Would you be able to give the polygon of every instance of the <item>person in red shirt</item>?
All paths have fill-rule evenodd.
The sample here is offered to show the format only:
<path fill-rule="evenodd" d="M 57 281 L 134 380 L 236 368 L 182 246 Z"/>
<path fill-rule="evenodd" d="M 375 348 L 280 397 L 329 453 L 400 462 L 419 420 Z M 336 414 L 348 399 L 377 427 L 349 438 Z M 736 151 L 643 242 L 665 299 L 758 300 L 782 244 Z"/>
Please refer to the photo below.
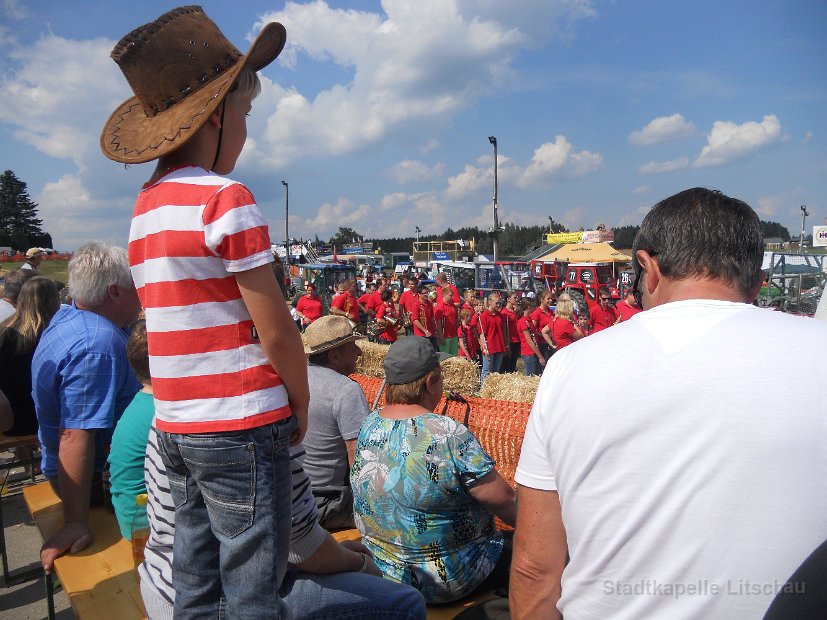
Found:
<path fill-rule="evenodd" d="M 296 308 L 296 312 L 301 320 L 302 328 L 306 327 L 322 316 L 323 312 L 323 307 L 321 298 L 316 293 L 316 288 L 314 284 L 309 283 L 305 285 L 306 294 L 299 299 Z"/>
<path fill-rule="evenodd" d="M 474 313 L 476 312 L 475 305 L 476 307 L 476 297 L 475 292 L 471 289 L 466 289 L 464 293 L 464 303 L 462 304 L 461 309 L 466 309 Z"/>
<path fill-rule="evenodd" d="M 503 322 L 499 314 L 498 307 L 501 298 L 498 293 L 490 293 L 487 299 L 486 309 L 476 316 L 480 327 L 479 340 L 482 352 L 482 370 L 480 378 L 482 384 L 489 373 L 500 372 L 506 348 L 503 332 Z"/>
<path fill-rule="evenodd" d="M 457 329 L 459 356 L 474 362 L 478 362 L 479 352 L 478 331 L 472 321 L 476 315 L 472 310 L 464 309 L 459 312 L 460 324 Z"/>
<path fill-rule="evenodd" d="M 637 305 L 634 298 L 634 291 L 630 288 L 627 292 L 626 297 L 615 305 L 616 311 L 620 317 L 620 321 L 626 321 L 632 318 L 636 314 L 642 311 Z"/>
<path fill-rule="evenodd" d="M 458 314 L 452 291 L 449 287 L 444 287 L 440 292 L 442 298 L 436 305 L 434 309 L 434 317 L 436 322 L 439 351 L 447 353 L 455 357 L 458 353 L 458 342 L 457 338 L 458 328 Z"/>
<path fill-rule="evenodd" d="M 505 305 L 501 310 L 501 315 L 504 321 L 504 335 L 506 342 L 507 354 L 504 359 L 501 372 L 516 372 L 516 363 L 517 359 L 520 355 L 520 340 L 517 325 L 518 317 L 518 313 L 522 314 L 517 294 L 512 292 L 508 296 L 506 300 Z"/>
<path fill-rule="evenodd" d="M 358 301 L 362 306 L 364 308 L 369 320 L 375 319 L 376 311 L 375 305 L 379 305 L 374 302 L 374 297 L 377 291 L 376 283 L 371 283 L 367 285 L 367 289 L 365 293 L 358 297 Z"/>
<path fill-rule="evenodd" d="M 445 273 L 441 272 L 434 277 L 438 288 L 441 289 L 449 288 L 452 293 L 453 304 L 456 306 L 460 305 L 462 299 L 458 290 L 454 285 L 449 282 Z"/>
<path fill-rule="evenodd" d="M 376 315 L 377 322 L 382 326 L 384 326 L 384 330 L 377 335 L 378 342 L 382 344 L 391 344 L 398 339 L 397 329 L 402 325 L 401 319 L 392 300 L 392 292 L 386 288 L 381 293 L 381 305 L 377 308 Z"/>
<path fill-rule="evenodd" d="M 558 350 L 563 348 L 582 338 L 584 334 L 581 328 L 578 320 L 574 315 L 575 303 L 568 294 L 564 293 L 558 298 L 554 318 L 543 329 L 542 334 L 544 338 L 550 338 Z"/>
<path fill-rule="evenodd" d="M 411 322 L 411 313 L 413 304 L 418 298 L 418 294 L 417 290 L 419 285 L 415 278 L 411 278 L 407 280 L 408 288 L 401 293 L 399 300 L 399 309 L 400 315 L 405 324 L 406 335 L 413 335 L 413 328 Z"/>
<path fill-rule="evenodd" d="M 619 322 L 620 318 L 615 309 L 611 304 L 610 291 L 605 287 L 599 288 L 599 300 L 598 304 L 590 309 L 590 315 L 589 324 L 592 332 L 597 332 L 612 326 Z"/>
<path fill-rule="evenodd" d="M 522 300 L 519 310 L 520 317 L 517 321 L 517 329 L 520 346 L 520 353 L 523 359 L 525 367 L 524 372 L 526 376 L 536 376 L 541 374 L 541 368 L 545 366 L 547 360 L 542 354 L 539 346 L 540 336 L 530 316 L 535 307 L 532 300 L 526 298 Z"/>
<path fill-rule="evenodd" d="M 553 313 L 549 307 L 553 296 L 551 291 L 546 290 L 541 293 L 539 297 L 539 304 L 532 314 L 531 318 L 538 333 L 544 334 L 543 329 L 553 317 Z M 545 338 L 539 343 L 541 352 L 546 360 L 550 358 L 553 352 L 554 348 L 551 342 Z"/>
<path fill-rule="evenodd" d="M 350 280 L 342 284 L 340 288 L 341 293 L 331 301 L 330 314 L 335 315 L 345 316 L 351 320 L 354 324 L 359 325 L 360 321 L 360 310 L 363 310 L 360 305 L 356 296 L 356 285 L 354 281 Z"/>
<path fill-rule="evenodd" d="M 429 291 L 426 285 L 420 285 L 418 289 L 418 296 L 411 306 L 411 322 L 413 327 L 414 335 L 428 338 L 432 343 L 436 351 L 437 347 L 436 328 L 434 317 L 433 306 L 429 299 Z"/>

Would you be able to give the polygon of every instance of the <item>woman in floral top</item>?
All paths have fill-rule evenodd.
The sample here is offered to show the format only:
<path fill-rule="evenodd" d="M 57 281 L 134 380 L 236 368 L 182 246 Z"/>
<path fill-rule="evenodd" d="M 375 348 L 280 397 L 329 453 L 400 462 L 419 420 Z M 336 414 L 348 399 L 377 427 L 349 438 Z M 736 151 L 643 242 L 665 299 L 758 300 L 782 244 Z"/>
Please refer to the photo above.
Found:
<path fill-rule="evenodd" d="M 450 602 L 468 595 L 483 584 L 492 588 L 506 585 L 510 553 L 503 553 L 503 537 L 494 524 L 494 513 L 510 525 L 515 521 L 515 493 L 496 471 L 494 462 L 466 427 L 450 418 L 432 413 L 442 397 L 443 380 L 439 362 L 440 358 L 426 338 L 407 337 L 391 345 L 385 360 L 387 406 L 369 415 L 362 425 L 355 452 L 355 460 L 351 473 L 356 523 L 376 564 L 387 578 L 412 585 L 421 591 L 428 603 Z"/>

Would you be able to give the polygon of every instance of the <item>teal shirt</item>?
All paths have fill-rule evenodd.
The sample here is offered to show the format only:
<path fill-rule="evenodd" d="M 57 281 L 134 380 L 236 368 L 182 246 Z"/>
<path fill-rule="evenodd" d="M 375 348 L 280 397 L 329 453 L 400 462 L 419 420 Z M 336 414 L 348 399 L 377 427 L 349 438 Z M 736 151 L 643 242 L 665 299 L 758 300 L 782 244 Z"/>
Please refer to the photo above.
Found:
<path fill-rule="evenodd" d="M 131 540 L 131 526 L 136 509 L 135 496 L 146 492 L 144 476 L 144 463 L 149 434 L 154 416 L 154 395 L 139 391 L 126 409 L 117 424 L 113 435 L 108 460 L 110 468 L 110 476 L 112 500 L 120 529 L 124 538 Z"/>
<path fill-rule="evenodd" d="M 430 413 L 403 420 L 384 419 L 374 412 L 363 422 L 355 451 L 355 460 L 351 473 L 356 523 L 363 536 L 363 542 L 373 554 L 375 562 L 386 577 L 415 587 L 421 591 L 428 603 L 450 602 L 469 594 L 491 573 L 502 551 L 503 540 L 494 523 L 494 516 L 472 497 L 468 489 L 495 468 L 495 463 L 465 426 L 448 417 Z"/>

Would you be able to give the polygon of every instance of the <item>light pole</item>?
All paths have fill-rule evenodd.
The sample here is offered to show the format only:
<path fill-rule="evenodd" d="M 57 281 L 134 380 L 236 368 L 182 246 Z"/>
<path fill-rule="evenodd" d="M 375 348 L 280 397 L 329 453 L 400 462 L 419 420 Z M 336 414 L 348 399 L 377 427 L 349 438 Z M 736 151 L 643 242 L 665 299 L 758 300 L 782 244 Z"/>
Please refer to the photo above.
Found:
<path fill-rule="evenodd" d="M 809 214 L 805 205 L 801 205 L 800 209 L 802 213 L 802 220 L 801 233 L 799 243 L 799 252 L 803 253 L 804 240 L 805 228 L 805 222 L 806 218 Z"/>
<path fill-rule="evenodd" d="M 419 243 L 419 236 L 422 231 L 421 230 L 417 225 L 415 228 L 416 238 L 416 242 Z"/>
<path fill-rule="evenodd" d="M 488 139 L 493 146 L 494 158 L 494 165 L 493 169 L 494 173 L 493 210 L 493 227 L 492 231 L 493 259 L 494 263 L 497 263 L 498 251 L 498 241 L 497 237 L 499 232 L 497 209 L 498 205 L 498 186 L 497 163 L 497 138 L 494 136 L 489 136 Z"/>
<path fill-rule="evenodd" d="M 289 230 L 288 226 L 289 208 L 289 189 L 288 182 L 283 180 L 282 184 L 285 190 L 285 259 L 287 264 L 289 265 L 290 252 L 289 249 Z"/>

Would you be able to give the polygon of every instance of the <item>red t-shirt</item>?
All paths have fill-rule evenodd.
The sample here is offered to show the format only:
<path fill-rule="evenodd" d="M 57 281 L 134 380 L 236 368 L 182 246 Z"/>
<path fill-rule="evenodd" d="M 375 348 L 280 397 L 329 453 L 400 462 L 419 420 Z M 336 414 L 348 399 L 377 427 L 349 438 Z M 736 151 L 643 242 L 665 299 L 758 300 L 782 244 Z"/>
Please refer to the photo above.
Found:
<path fill-rule="evenodd" d="M 636 314 L 641 312 L 642 310 L 636 307 L 629 306 L 625 300 L 621 300 L 614 308 L 621 317 L 621 321 L 626 321 Z"/>
<path fill-rule="evenodd" d="M 478 315 L 478 320 L 489 354 L 504 352 L 506 351 L 505 342 L 503 334 L 503 322 L 499 313 L 493 314 L 487 310 Z"/>
<path fill-rule="evenodd" d="M 474 359 L 479 349 L 478 336 L 478 332 L 474 325 L 463 326 L 461 323 L 457 329 L 457 336 L 459 340 L 464 342 L 471 357 L 469 358 L 465 355 L 461 347 L 459 349 L 459 356 L 468 359 Z"/>
<path fill-rule="evenodd" d="M 605 308 L 599 304 L 590 309 L 590 315 L 589 324 L 593 332 L 597 332 L 612 326 L 618 317 L 614 308 L 607 305 Z"/>
<path fill-rule="evenodd" d="M 434 318 L 433 306 L 430 301 L 421 302 L 417 297 L 411 307 L 411 318 L 415 336 L 423 336 L 427 335 L 412 321 L 419 320 L 431 334 L 433 336 L 436 330 Z"/>
<path fill-rule="evenodd" d="M 397 321 L 394 325 L 386 324 L 385 328 L 379 335 L 384 337 L 385 340 L 392 343 L 396 341 L 398 336 L 397 335 L 396 327 L 398 324 L 399 316 L 392 301 L 388 301 L 381 304 L 376 311 L 376 318 L 381 319 L 387 317 L 391 318 Z"/>
<path fill-rule="evenodd" d="M 456 307 L 453 305 L 449 305 L 441 302 L 434 307 L 434 317 L 436 321 L 443 320 L 443 328 L 442 332 L 444 338 L 452 338 L 457 333 L 458 321 L 458 315 Z"/>
<path fill-rule="evenodd" d="M 305 324 L 310 324 L 322 316 L 323 312 L 323 307 L 322 302 L 318 295 L 313 295 L 311 296 L 306 294 L 301 297 L 297 303 L 296 310 L 305 316 L 307 320 Z"/>
<path fill-rule="evenodd" d="M 563 348 L 573 343 L 574 341 L 575 328 L 572 322 L 568 320 L 559 318 L 554 318 L 550 330 L 553 341 L 558 350 Z"/>
<path fill-rule="evenodd" d="M 346 313 L 346 314 L 353 322 L 358 323 L 360 322 L 358 300 L 347 292 L 334 298 L 331 303 L 331 307 L 336 308 Z"/>
<path fill-rule="evenodd" d="M 520 345 L 520 354 L 524 356 L 531 355 L 536 355 L 527 343 L 525 331 L 528 331 L 535 344 L 539 348 L 539 342 L 541 337 L 534 325 L 530 317 L 522 316 L 517 322 L 517 328 Z"/>
<path fill-rule="evenodd" d="M 548 323 L 551 319 L 553 315 L 550 310 L 544 311 L 538 306 L 532 314 L 531 317 L 539 333 Z"/>
<path fill-rule="evenodd" d="M 511 344 L 520 342 L 520 339 L 518 331 L 516 314 L 511 310 L 506 307 L 501 310 L 501 315 L 507 319 L 508 334 L 506 336 Z M 505 332 L 505 326 L 504 328 L 504 334 Z"/>
<path fill-rule="evenodd" d="M 413 302 L 418 300 L 418 293 L 413 292 L 409 289 L 404 290 L 399 297 L 399 302 L 400 308 L 405 310 L 409 314 L 411 314 Z"/>

